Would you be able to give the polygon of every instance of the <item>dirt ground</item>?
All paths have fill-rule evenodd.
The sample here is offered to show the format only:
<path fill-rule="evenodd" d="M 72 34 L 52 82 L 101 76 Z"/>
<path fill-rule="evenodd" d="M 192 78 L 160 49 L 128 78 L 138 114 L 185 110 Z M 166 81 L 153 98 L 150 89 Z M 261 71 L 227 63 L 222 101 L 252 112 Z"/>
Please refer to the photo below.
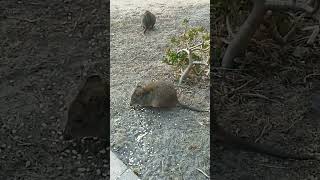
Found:
<path fill-rule="evenodd" d="M 165 79 L 177 84 L 173 68 L 161 62 L 167 45 L 171 37 L 181 34 L 183 29 L 181 24 L 184 18 L 189 19 L 192 26 L 202 26 L 209 30 L 209 1 L 205 0 L 179 1 L 156 0 L 146 1 L 138 0 L 132 1 L 111 1 L 111 50 L 110 54 L 111 72 L 111 148 L 123 162 L 127 165 L 142 179 L 208 179 L 202 172 L 209 175 L 209 128 L 203 124 L 208 124 L 209 118 L 209 113 L 199 113 L 177 108 L 169 111 L 133 110 L 129 107 L 130 97 L 138 82 Z M 205 109 L 209 109 L 209 80 L 205 79 L 197 82 L 197 80 L 189 81 L 179 89 L 181 95 L 179 99 L 184 103 Z M 140 18 L 146 9 L 158 16 L 154 31 L 150 31 L 143 36 Z"/>
<path fill-rule="evenodd" d="M 313 45 L 305 44 L 312 32 L 298 31 L 294 38 L 286 45 L 282 47 L 277 45 L 274 41 L 267 39 L 251 41 L 247 51 L 252 52 L 253 57 L 244 59 L 243 64 L 239 64 L 236 70 L 225 71 L 218 67 L 213 70 L 213 79 L 214 89 L 212 93 L 214 106 L 218 109 L 219 116 L 218 121 L 224 128 L 239 136 L 251 141 L 270 145 L 281 150 L 294 153 L 320 153 L 320 112 L 315 110 L 314 97 L 320 94 L 320 58 L 319 35 Z M 305 161 L 283 160 L 265 155 L 228 148 L 215 144 L 211 150 L 213 154 L 212 179 L 227 180 L 249 179 L 280 180 L 303 180 L 320 179 L 320 161 Z M 218 21 L 214 29 L 224 33 L 210 32 L 226 37 L 226 31 L 222 25 L 223 21 Z M 306 21 L 302 26 L 308 26 L 310 22 Z M 224 108 L 219 110 L 220 104 L 224 104 Z"/>
<path fill-rule="evenodd" d="M 88 74 L 96 72 L 108 78 L 105 64 L 109 53 L 107 50 L 108 40 L 105 35 L 109 34 L 106 20 L 108 10 L 106 2 L 101 0 L 85 0 L 79 1 L 63 0 L 23 1 L 1 0 L 0 5 L 0 49 L 0 149 L 0 179 L 104 179 L 109 177 L 108 151 L 102 141 L 94 140 L 88 148 L 85 143 L 79 146 L 72 142 L 63 142 L 61 135 L 66 120 L 65 115 L 67 104 L 74 97 L 81 80 Z"/>

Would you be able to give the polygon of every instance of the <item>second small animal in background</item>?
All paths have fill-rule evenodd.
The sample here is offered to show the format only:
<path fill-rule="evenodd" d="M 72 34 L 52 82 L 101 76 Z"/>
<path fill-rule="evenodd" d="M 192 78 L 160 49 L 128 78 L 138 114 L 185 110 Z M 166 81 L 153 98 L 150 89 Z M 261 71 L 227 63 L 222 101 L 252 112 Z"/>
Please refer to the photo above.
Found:
<path fill-rule="evenodd" d="M 149 11 L 145 11 L 145 12 L 142 16 L 141 22 L 144 29 L 143 33 L 145 34 L 146 31 L 152 29 L 153 29 L 154 25 L 156 21 L 156 16 Z"/>

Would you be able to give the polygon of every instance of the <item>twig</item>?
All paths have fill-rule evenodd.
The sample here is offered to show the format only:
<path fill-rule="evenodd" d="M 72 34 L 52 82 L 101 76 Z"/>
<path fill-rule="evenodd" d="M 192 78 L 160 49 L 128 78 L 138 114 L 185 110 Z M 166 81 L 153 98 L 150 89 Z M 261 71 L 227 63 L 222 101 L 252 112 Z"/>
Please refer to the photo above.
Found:
<path fill-rule="evenodd" d="M 216 25 L 215 24 L 219 21 L 222 20 L 224 16 L 221 16 L 219 17 L 215 20 L 214 20 L 212 24 Z"/>
<path fill-rule="evenodd" d="M 262 137 L 265 133 L 267 126 L 269 126 L 269 119 L 267 125 L 266 123 L 262 130 L 258 138 L 256 138 L 255 143 L 257 143 Z"/>
<path fill-rule="evenodd" d="M 308 75 L 304 77 L 304 83 L 306 83 L 308 78 L 310 78 L 312 76 L 320 76 L 320 74 L 318 73 L 311 73 L 313 74 L 308 74 Z"/>
<path fill-rule="evenodd" d="M 194 61 L 193 64 L 196 65 L 196 64 L 199 65 L 207 65 L 209 64 L 199 61 Z"/>
<path fill-rule="evenodd" d="M 254 97 L 260 98 L 273 102 L 278 103 L 280 102 L 271 99 L 266 96 L 260 94 L 250 93 L 241 93 L 242 95 Z"/>
<path fill-rule="evenodd" d="M 187 67 L 183 73 L 182 74 L 179 80 L 179 84 L 178 82 L 179 86 L 181 84 L 183 80 L 187 75 L 191 69 L 193 65 L 193 61 L 192 57 L 191 50 L 185 49 L 181 49 L 183 50 L 179 50 L 178 53 L 183 52 L 181 51 L 185 51 L 188 55 L 189 63 Z"/>
<path fill-rule="evenodd" d="M 198 168 L 195 170 L 197 170 L 207 177 L 208 178 L 210 178 L 205 172 Z"/>
<path fill-rule="evenodd" d="M 317 35 L 318 36 L 320 29 L 318 24 L 316 27 L 315 25 L 313 31 L 308 40 L 307 43 L 307 44 L 311 45 L 309 44 L 313 44 L 316 39 Z"/>
<path fill-rule="evenodd" d="M 232 94 L 237 91 L 248 85 L 249 83 L 255 80 L 256 79 L 252 79 L 248 81 L 242 85 L 234 89 L 230 92 L 228 93 L 229 95 Z"/>
<path fill-rule="evenodd" d="M 40 19 L 41 18 L 33 19 L 22 18 L 16 17 L 7 17 L 8 19 L 12 19 L 16 20 L 25 21 L 30 23 L 34 23 Z"/>
<path fill-rule="evenodd" d="M 229 16 L 226 16 L 226 22 L 227 30 L 229 34 L 229 37 L 230 35 L 232 39 L 234 36 L 235 36 L 232 30 L 229 18 Z"/>
<path fill-rule="evenodd" d="M 273 168 L 284 169 L 288 169 L 289 167 L 277 166 L 262 164 L 258 164 L 265 167 Z"/>
<path fill-rule="evenodd" d="M 17 145 L 26 146 L 37 146 L 35 144 L 29 143 L 24 142 L 19 140 L 19 139 L 14 138 L 10 133 L 9 135 L 15 142 L 19 143 L 21 143 Z"/>
<path fill-rule="evenodd" d="M 301 29 L 302 31 L 313 30 L 319 25 L 315 25 L 313 26 L 308 26 Z"/>
<path fill-rule="evenodd" d="M 81 10 L 79 18 L 77 19 L 72 30 L 72 32 L 73 34 L 75 30 L 78 25 L 79 22 L 82 17 L 82 10 Z"/>
<path fill-rule="evenodd" d="M 198 43 L 200 44 L 197 44 L 191 47 L 188 48 L 192 50 L 193 50 L 198 47 L 203 45 L 203 43 Z"/>
<path fill-rule="evenodd" d="M 281 130 L 281 133 L 285 133 L 289 131 L 292 127 L 294 127 L 295 124 L 300 121 L 305 117 L 301 116 L 300 117 L 300 118 L 292 123 L 289 127 L 283 130 Z"/>
<path fill-rule="evenodd" d="M 295 33 L 297 28 L 299 27 L 302 22 L 301 22 L 303 18 L 308 14 L 304 13 L 302 14 L 296 19 L 295 19 L 293 27 L 291 29 L 284 38 L 285 41 L 287 42 L 290 37 Z"/>

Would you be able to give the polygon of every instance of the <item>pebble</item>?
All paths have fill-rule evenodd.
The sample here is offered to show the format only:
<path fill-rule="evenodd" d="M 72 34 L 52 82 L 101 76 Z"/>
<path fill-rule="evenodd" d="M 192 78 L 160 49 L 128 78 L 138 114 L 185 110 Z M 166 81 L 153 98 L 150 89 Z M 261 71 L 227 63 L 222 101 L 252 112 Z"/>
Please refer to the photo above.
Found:
<path fill-rule="evenodd" d="M 28 160 L 25 165 L 26 168 L 30 166 L 31 164 L 30 160 L 29 162 Z"/>
<path fill-rule="evenodd" d="M 78 171 L 81 172 L 85 172 L 86 170 L 86 168 L 78 168 Z"/>
<path fill-rule="evenodd" d="M 101 174 L 101 170 L 99 169 L 97 169 L 96 172 L 97 175 L 100 175 Z"/>

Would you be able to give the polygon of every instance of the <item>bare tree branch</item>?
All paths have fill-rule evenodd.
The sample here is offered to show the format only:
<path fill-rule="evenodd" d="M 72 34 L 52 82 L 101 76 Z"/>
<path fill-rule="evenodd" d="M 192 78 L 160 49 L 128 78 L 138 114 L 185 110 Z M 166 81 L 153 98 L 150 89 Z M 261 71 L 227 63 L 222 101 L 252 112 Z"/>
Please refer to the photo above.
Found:
<path fill-rule="evenodd" d="M 232 68 L 233 64 L 233 59 L 238 56 L 245 51 L 248 45 L 251 38 L 262 21 L 265 13 L 266 11 L 266 7 L 264 4 L 265 0 L 255 0 L 253 8 L 250 14 L 244 23 L 241 27 L 239 31 L 235 36 L 232 42 L 228 47 L 222 61 L 222 67 L 227 68 Z"/>

